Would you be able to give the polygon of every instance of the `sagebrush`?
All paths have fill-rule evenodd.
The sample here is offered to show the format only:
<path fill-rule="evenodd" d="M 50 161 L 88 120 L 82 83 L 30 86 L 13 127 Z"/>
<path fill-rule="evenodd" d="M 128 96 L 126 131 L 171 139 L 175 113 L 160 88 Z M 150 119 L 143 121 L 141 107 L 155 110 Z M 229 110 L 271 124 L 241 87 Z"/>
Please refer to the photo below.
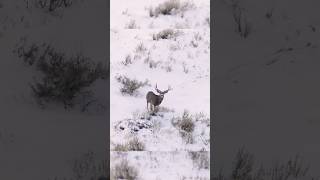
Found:
<path fill-rule="evenodd" d="M 161 31 L 156 34 L 153 34 L 153 40 L 166 39 L 170 39 L 174 38 L 178 36 L 179 32 L 172 29 L 165 29 Z"/>
<path fill-rule="evenodd" d="M 233 17 L 236 24 L 236 30 L 242 38 L 247 38 L 252 31 L 252 25 L 249 21 L 247 15 L 247 14 L 244 8 L 239 7 L 239 5 L 238 4 L 234 4 L 233 7 Z"/>
<path fill-rule="evenodd" d="M 77 180 L 97 179 L 103 177 L 105 177 L 109 175 L 107 165 L 107 161 L 105 160 L 99 160 L 94 152 L 90 151 L 88 151 L 78 158 L 73 161 L 73 167 L 72 167 L 74 178 Z"/>
<path fill-rule="evenodd" d="M 209 169 L 210 167 L 210 161 L 209 152 L 203 151 L 199 151 L 201 152 L 189 152 L 189 156 L 190 156 L 193 162 L 194 166 L 195 166 L 199 169 Z"/>
<path fill-rule="evenodd" d="M 113 150 L 116 151 L 141 151 L 145 150 L 145 146 L 143 142 L 142 142 L 137 138 L 136 137 L 132 139 L 131 140 L 124 144 L 116 144 Z"/>
<path fill-rule="evenodd" d="M 111 170 L 111 179 L 114 180 L 124 179 L 129 180 L 136 180 L 138 177 L 138 170 L 134 167 L 130 165 L 129 164 L 128 160 L 124 159 L 126 160 L 123 160 L 119 163 L 114 166 Z"/>
<path fill-rule="evenodd" d="M 139 26 L 137 25 L 135 20 L 131 20 L 126 24 L 125 28 L 128 29 L 139 29 Z"/>
<path fill-rule="evenodd" d="M 194 7 L 194 4 L 189 2 L 184 2 L 182 3 L 178 0 L 169 0 L 160 4 L 156 7 L 154 8 L 150 7 L 149 10 L 149 16 L 152 17 L 157 17 L 161 14 L 162 15 L 172 15 L 176 14 L 180 12 L 183 12 Z"/>
<path fill-rule="evenodd" d="M 44 9 L 50 12 L 56 11 L 58 9 L 70 7 L 73 3 L 73 0 L 36 0 L 35 2 L 37 7 Z"/>
<path fill-rule="evenodd" d="M 144 81 L 144 82 L 136 80 L 137 79 L 131 79 L 126 76 L 120 75 L 121 76 L 116 76 L 116 80 L 121 84 L 120 92 L 123 94 L 131 95 L 131 96 L 136 94 L 138 89 L 145 86 L 149 85 L 149 81 L 147 80 Z"/>
<path fill-rule="evenodd" d="M 281 163 L 276 163 L 270 168 L 265 168 L 262 164 L 257 166 L 255 162 L 254 156 L 245 149 L 241 148 L 237 153 L 234 159 L 232 168 L 229 172 L 229 174 L 225 174 L 220 171 L 213 174 L 213 179 L 216 180 L 294 180 L 292 179 L 299 180 L 316 180 L 320 179 L 309 175 L 309 166 L 305 164 L 303 158 L 299 155 L 297 155 L 293 158 L 292 158 L 285 162 Z"/>
<path fill-rule="evenodd" d="M 35 97 L 40 105 L 44 105 L 44 103 L 53 102 L 63 103 L 63 104 L 66 109 L 75 106 L 75 99 L 79 97 L 84 98 L 91 98 L 93 93 L 93 92 L 88 89 L 93 83 L 99 79 L 106 79 L 108 71 L 106 67 L 101 63 L 95 63 L 90 58 L 86 57 L 80 53 L 72 56 L 68 56 L 63 52 L 56 49 L 51 45 L 44 43 L 39 45 L 35 43 L 29 46 L 23 44 L 15 51 L 22 60 L 29 65 L 34 67 L 39 73 L 40 71 L 39 77 L 35 78 L 34 82 L 30 84 L 30 86 Z"/>
<path fill-rule="evenodd" d="M 191 116 L 187 110 L 185 110 L 182 115 L 181 117 L 177 117 L 172 119 L 171 123 L 179 130 L 181 136 L 186 142 L 187 143 L 192 144 L 194 141 L 193 136 L 193 132 L 195 127 L 195 123 L 192 116 Z"/>

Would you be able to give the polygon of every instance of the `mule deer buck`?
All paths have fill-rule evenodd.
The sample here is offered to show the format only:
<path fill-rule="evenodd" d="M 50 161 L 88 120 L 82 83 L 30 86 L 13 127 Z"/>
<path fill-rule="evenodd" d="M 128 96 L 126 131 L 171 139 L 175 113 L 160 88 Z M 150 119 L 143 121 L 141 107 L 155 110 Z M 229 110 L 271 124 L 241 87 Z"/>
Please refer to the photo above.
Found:
<path fill-rule="evenodd" d="M 150 110 L 153 111 L 154 111 L 155 107 L 160 105 L 163 100 L 165 94 L 169 92 L 169 91 L 173 89 L 169 86 L 167 90 L 163 91 L 162 91 L 157 88 L 157 83 L 155 89 L 159 94 L 160 95 L 157 95 L 151 91 L 148 92 L 146 96 L 147 104 L 147 110 L 149 110 L 148 106 L 150 102 L 151 107 Z"/>

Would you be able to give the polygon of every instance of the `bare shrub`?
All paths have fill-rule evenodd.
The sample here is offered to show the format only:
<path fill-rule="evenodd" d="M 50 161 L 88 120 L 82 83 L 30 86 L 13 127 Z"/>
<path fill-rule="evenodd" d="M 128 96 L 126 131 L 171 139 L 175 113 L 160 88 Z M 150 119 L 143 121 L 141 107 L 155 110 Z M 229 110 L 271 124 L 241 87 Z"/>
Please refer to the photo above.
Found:
<path fill-rule="evenodd" d="M 194 143 L 194 139 L 193 134 L 192 132 L 188 132 L 181 130 L 180 129 L 180 134 L 183 140 L 188 144 L 193 144 Z"/>
<path fill-rule="evenodd" d="M 167 72 L 172 72 L 173 69 L 172 68 L 170 65 L 169 65 L 165 66 L 166 73 Z"/>
<path fill-rule="evenodd" d="M 203 39 L 200 33 L 198 32 L 194 34 L 194 40 L 197 41 L 201 41 Z"/>
<path fill-rule="evenodd" d="M 188 132 L 193 132 L 195 124 L 194 123 L 192 118 L 188 112 L 186 111 L 185 110 L 182 116 L 182 118 L 180 122 L 180 128 L 185 131 Z"/>
<path fill-rule="evenodd" d="M 151 51 L 149 50 L 145 59 L 144 60 L 145 65 L 146 64 L 150 62 L 151 60 Z"/>
<path fill-rule="evenodd" d="M 193 132 L 195 125 L 193 121 L 193 118 L 192 117 L 187 110 L 185 110 L 182 115 L 183 116 L 179 117 L 173 118 L 171 122 L 172 122 L 173 126 L 178 127 L 182 130 L 186 132 Z"/>
<path fill-rule="evenodd" d="M 304 165 L 303 159 L 298 155 L 296 155 L 295 158 L 289 160 L 285 163 L 282 164 L 278 163 L 275 164 L 268 173 L 268 177 L 269 175 L 272 180 L 287 180 L 291 178 L 298 179 L 300 179 L 306 176 L 308 172 L 309 168 L 309 167 Z"/>
<path fill-rule="evenodd" d="M 174 31 L 173 29 L 167 29 L 163 30 L 156 34 L 153 34 L 153 40 L 166 39 L 171 39 L 177 37 L 179 33 L 178 31 Z"/>
<path fill-rule="evenodd" d="M 171 122 L 173 126 L 177 127 L 179 131 L 181 136 L 186 142 L 187 143 L 191 143 L 191 145 L 194 141 L 193 137 L 193 133 L 195 126 L 192 116 L 190 115 L 188 111 L 185 110 L 183 113 L 182 117 L 172 118 Z"/>
<path fill-rule="evenodd" d="M 270 8 L 272 9 L 268 9 L 265 15 L 265 16 L 267 19 L 271 19 L 273 17 L 274 9 L 275 8 Z"/>
<path fill-rule="evenodd" d="M 137 137 L 134 137 L 134 138 L 127 142 L 128 143 L 122 144 L 116 144 L 113 150 L 116 151 L 142 151 L 146 148 L 145 147 L 144 143 L 140 141 Z"/>
<path fill-rule="evenodd" d="M 29 47 L 26 47 L 25 44 L 21 45 L 15 52 L 17 53 L 18 57 L 22 58 L 24 62 L 31 66 L 35 66 L 36 70 L 41 73 L 41 79 L 35 79 L 34 83 L 30 85 L 33 93 L 39 104 L 43 106 L 45 102 L 54 102 L 63 103 L 66 109 L 74 106 L 74 100 L 79 96 L 83 98 L 87 97 L 91 99 L 92 92 L 86 88 L 90 87 L 97 79 L 105 79 L 107 76 L 107 68 L 101 63 L 94 63 L 91 59 L 80 54 L 74 56 L 68 57 L 64 52 L 60 52 L 50 45 L 44 43 L 41 45 L 33 44 Z"/>
<path fill-rule="evenodd" d="M 136 180 L 138 177 L 138 170 L 134 167 L 130 165 L 129 164 L 128 160 L 124 159 L 126 160 L 123 160 L 119 163 L 114 166 L 111 170 L 111 179 L 114 180 L 124 179 L 129 180 Z"/>
<path fill-rule="evenodd" d="M 204 151 L 202 152 L 189 152 L 189 156 L 190 156 L 192 160 L 194 165 L 197 166 L 198 169 L 209 169 L 210 167 L 210 162 L 209 153 Z"/>
<path fill-rule="evenodd" d="M 91 151 L 88 151 L 88 152 L 82 155 L 78 158 L 73 161 L 73 167 L 72 167 L 74 178 L 77 180 L 97 179 L 102 176 L 106 176 L 110 173 L 108 173 L 109 169 L 107 169 L 107 164 L 106 160 L 100 161 L 97 159 L 96 154 Z"/>
<path fill-rule="evenodd" d="M 150 6 L 148 9 L 149 15 L 150 17 L 154 17 L 155 15 L 155 13 L 152 7 Z M 152 25 L 153 27 L 153 24 Z"/>
<path fill-rule="evenodd" d="M 165 15 L 172 15 L 176 14 L 180 12 L 183 12 L 194 7 L 194 4 L 189 2 L 186 2 L 182 3 L 178 0 L 169 0 L 160 4 L 156 7 L 153 9 L 151 6 L 149 9 L 149 16 L 152 17 L 158 17 L 160 14 Z"/>
<path fill-rule="evenodd" d="M 246 9 L 240 8 L 238 4 L 234 4 L 233 7 L 233 17 L 236 24 L 236 30 L 242 38 L 247 38 L 250 33 L 251 33 L 252 29 L 252 27 L 248 20 L 245 10 Z"/>
<path fill-rule="evenodd" d="M 166 15 L 171 15 L 173 12 L 173 10 L 178 10 L 180 7 L 180 1 L 178 0 L 169 0 L 165 2 L 161 4 L 160 4 L 153 10 L 151 9 L 149 13 L 150 17 L 151 17 L 155 16 L 156 18 L 159 14 Z"/>
<path fill-rule="evenodd" d="M 134 138 L 128 142 L 127 146 L 128 146 L 129 151 L 142 151 L 146 148 L 145 147 L 144 143 L 139 140 L 139 139 L 135 137 L 136 138 Z"/>
<path fill-rule="evenodd" d="M 237 180 L 248 180 L 252 179 L 253 167 L 254 163 L 254 159 L 253 155 L 246 151 L 242 147 L 237 153 L 235 159 L 233 163 L 233 167 L 231 177 L 232 175 L 232 179 Z"/>
<path fill-rule="evenodd" d="M 197 48 L 198 47 L 198 43 L 196 41 L 192 40 L 191 40 L 190 44 L 193 48 Z"/>
<path fill-rule="evenodd" d="M 144 53 L 147 49 L 141 41 L 136 48 L 135 51 L 137 53 Z"/>
<path fill-rule="evenodd" d="M 128 151 L 128 149 L 126 145 L 124 144 L 116 144 L 113 149 L 113 151 L 117 151 L 121 152 L 124 151 Z"/>
<path fill-rule="evenodd" d="M 141 59 L 141 55 L 137 54 L 135 54 L 133 59 L 136 60 Z"/>
<path fill-rule="evenodd" d="M 162 63 L 159 61 L 150 60 L 148 63 L 149 64 L 149 68 L 154 69 L 152 68 L 157 68 L 158 64 Z"/>
<path fill-rule="evenodd" d="M 183 70 L 183 72 L 187 74 L 189 71 L 188 67 L 187 69 L 187 65 L 184 61 L 182 64 Z"/>
<path fill-rule="evenodd" d="M 128 66 L 128 65 L 132 64 L 132 59 L 130 55 L 127 55 L 124 61 L 122 61 L 122 63 L 124 66 Z"/>
<path fill-rule="evenodd" d="M 145 80 L 145 82 L 142 82 L 135 79 L 131 79 L 126 76 L 117 76 L 116 79 L 118 82 L 122 84 L 122 88 L 121 86 L 120 91 L 122 94 L 135 95 L 135 94 L 139 88 L 143 87 L 150 84 L 149 83 L 148 80 Z"/>
<path fill-rule="evenodd" d="M 148 65 L 150 67 L 148 68 L 154 69 L 152 68 L 157 68 L 160 63 L 161 65 L 161 61 L 155 61 L 151 58 L 150 53 L 151 55 L 150 51 L 149 51 L 145 59 L 144 58 L 144 63 Z"/>
<path fill-rule="evenodd" d="M 39 44 L 38 46 L 35 42 L 28 47 L 25 46 L 25 44 L 23 44 L 19 47 L 13 52 L 16 52 L 19 58 L 22 58 L 24 62 L 30 65 L 32 65 L 37 61 L 39 57 L 38 56 L 40 49 Z"/>
<path fill-rule="evenodd" d="M 261 165 L 260 167 L 256 167 L 254 163 L 254 156 L 243 148 L 241 148 L 237 153 L 233 162 L 232 170 L 230 176 L 226 176 L 221 173 L 213 175 L 213 179 L 218 180 L 259 180 L 281 180 L 304 179 L 309 179 L 313 180 L 320 179 L 312 177 L 308 174 L 309 170 L 309 166 L 305 165 L 301 156 L 297 155 L 293 158 L 283 163 L 278 163 L 274 164 L 271 168 L 265 168 Z"/>
<path fill-rule="evenodd" d="M 186 2 L 182 2 L 180 8 L 180 12 L 184 12 L 188 10 L 193 9 L 196 7 L 194 3 L 191 1 L 184 1 Z M 183 15 L 182 16 L 183 18 Z"/>
<path fill-rule="evenodd" d="M 84 95 L 92 93 L 88 91 L 84 91 L 85 88 L 90 86 L 93 82 L 102 77 L 103 70 L 100 67 L 102 66 L 90 63 L 90 60 L 80 55 L 74 57 L 72 57 L 69 61 L 65 61 L 57 58 L 63 58 L 63 56 L 58 57 L 47 61 L 43 61 L 38 64 L 39 69 L 45 76 L 41 82 L 37 82 L 33 85 L 31 87 L 33 91 L 37 98 L 44 99 L 47 101 L 54 101 L 63 102 L 66 108 L 68 107 L 72 107 L 74 98 L 80 94 Z"/>
<path fill-rule="evenodd" d="M 207 24 L 208 24 L 210 28 L 210 17 L 209 17 L 205 18 L 206 25 Z"/>
<path fill-rule="evenodd" d="M 72 5 L 73 1 L 74 0 L 36 0 L 36 6 L 43 9 L 48 10 L 50 12 L 56 11 L 58 9 L 69 7 Z"/>
<path fill-rule="evenodd" d="M 199 121 L 206 124 L 208 128 L 209 126 L 210 128 L 210 117 L 208 117 L 202 112 L 198 113 L 197 112 L 194 116 L 195 121 Z"/>
<path fill-rule="evenodd" d="M 130 20 L 129 23 L 126 24 L 125 28 L 128 29 L 138 29 L 139 27 L 136 23 L 136 21 L 134 20 Z"/>

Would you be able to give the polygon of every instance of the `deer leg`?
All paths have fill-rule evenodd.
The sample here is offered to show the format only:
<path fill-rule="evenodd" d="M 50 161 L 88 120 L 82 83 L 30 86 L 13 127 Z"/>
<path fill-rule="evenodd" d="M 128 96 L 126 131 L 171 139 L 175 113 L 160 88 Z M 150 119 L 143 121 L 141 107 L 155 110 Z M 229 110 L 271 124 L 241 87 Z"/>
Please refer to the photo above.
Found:
<path fill-rule="evenodd" d="M 148 107 L 148 101 L 147 104 L 147 112 L 149 110 Z"/>

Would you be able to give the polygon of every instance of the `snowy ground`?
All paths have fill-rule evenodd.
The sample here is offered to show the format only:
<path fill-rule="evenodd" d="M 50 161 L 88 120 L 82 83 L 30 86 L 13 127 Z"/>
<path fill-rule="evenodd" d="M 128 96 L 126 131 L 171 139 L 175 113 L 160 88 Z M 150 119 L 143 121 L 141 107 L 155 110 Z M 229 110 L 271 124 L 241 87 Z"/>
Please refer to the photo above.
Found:
<path fill-rule="evenodd" d="M 209 25 L 210 1 L 180 1 L 181 4 L 188 3 L 185 9 L 170 15 L 160 15 L 156 17 L 150 17 L 148 9 L 153 8 L 166 1 L 150 1 L 146 0 L 120 1 L 112 0 L 111 5 L 111 24 L 110 39 L 111 43 L 110 88 L 110 115 L 111 119 L 110 126 L 110 148 L 117 151 L 116 147 L 127 143 L 132 139 L 136 138 L 145 145 L 143 151 L 138 155 L 144 158 L 149 158 L 147 154 L 151 154 L 159 159 L 166 157 L 158 166 L 159 171 L 147 170 L 141 172 L 141 179 L 159 179 L 163 178 L 170 179 L 182 178 L 183 171 L 191 173 L 185 176 L 197 178 L 198 174 L 197 170 L 187 171 L 192 167 L 192 163 L 188 163 L 175 173 L 171 173 L 161 176 L 166 170 L 178 168 L 180 162 L 190 162 L 184 158 L 187 151 L 210 151 L 210 41 L 210 29 Z M 166 90 L 169 86 L 173 89 L 166 93 L 157 113 L 153 114 L 147 111 L 146 95 L 149 90 L 155 92 L 155 85 L 161 90 Z M 184 110 L 188 111 L 194 125 L 194 129 L 191 134 L 189 141 L 181 135 L 181 129 L 175 125 L 175 120 L 182 116 Z M 117 77 L 126 77 L 143 82 L 147 81 L 146 85 L 139 88 L 131 95 L 124 94 L 119 90 L 124 86 L 118 81 Z M 173 32 L 172 36 L 162 39 L 157 39 L 157 34 L 169 29 Z M 165 165 L 171 162 L 168 159 L 174 151 L 177 155 L 178 163 Z M 203 178 L 209 179 L 209 170 L 205 169 Z M 137 152 L 127 152 L 128 156 L 133 157 Z M 150 169 L 148 162 L 138 162 L 146 165 L 147 169 Z M 148 175 L 155 171 L 159 177 Z M 111 159 L 111 165 L 115 161 Z"/>
<path fill-rule="evenodd" d="M 0 179 L 16 180 L 21 179 L 32 179 L 36 180 L 72 178 L 77 179 L 74 169 L 76 161 L 80 161 L 90 151 L 93 160 L 100 163 L 106 157 L 106 122 L 107 114 L 105 109 L 96 110 L 92 109 L 88 112 L 83 113 L 76 109 L 67 111 L 60 105 L 50 105 L 43 110 L 39 107 L 31 95 L 30 84 L 36 75 L 35 71 L 25 64 L 12 52 L 21 38 L 26 37 L 30 42 L 49 43 L 70 55 L 79 51 L 96 62 L 105 62 L 107 55 L 105 50 L 107 46 L 106 38 L 107 25 L 105 21 L 106 7 L 106 2 L 98 0 L 88 1 L 77 1 L 70 7 L 51 14 L 31 6 L 31 1 L 9 0 L 0 0 L 0 77 L 2 84 L 0 92 L 0 112 L 1 116 L 0 123 Z M 106 107 L 107 104 L 106 91 L 106 81 L 98 80 L 91 89 Z M 30 3 L 27 9 L 26 1 Z"/>
<path fill-rule="evenodd" d="M 213 43 L 217 45 L 214 51 L 214 96 L 215 133 L 215 147 L 214 158 L 217 172 L 221 168 L 230 169 L 230 164 L 238 149 L 244 146 L 255 155 L 256 160 L 268 166 L 277 161 L 281 161 L 293 156 L 298 153 L 305 158 L 306 163 L 310 165 L 310 171 L 314 176 L 319 175 L 320 160 L 319 155 L 320 148 L 318 140 L 320 124 L 319 103 L 319 32 L 318 9 L 315 1 L 251 1 L 247 0 L 241 1 L 239 6 L 244 9 L 248 22 L 253 28 L 247 38 L 242 38 L 236 31 L 237 27 L 234 20 L 232 12 L 231 1 L 223 0 L 217 0 L 213 12 L 215 17 L 214 28 L 215 36 Z"/>
<path fill-rule="evenodd" d="M 189 149 L 196 150 L 209 150 L 209 145 L 204 144 L 203 141 L 198 141 L 194 144 L 186 145 L 181 140 L 175 129 L 171 124 L 172 117 L 180 116 L 184 110 L 188 110 L 192 114 L 201 113 L 209 119 L 210 99 L 209 74 L 210 76 L 209 61 L 210 54 L 209 47 L 209 27 L 207 23 L 198 29 L 185 29 L 181 30 L 173 29 L 178 32 L 177 38 L 169 39 L 152 40 L 153 35 L 164 29 L 125 29 L 116 27 L 117 26 L 111 23 L 111 74 L 110 78 L 111 86 L 110 94 L 111 100 L 111 140 L 114 143 L 124 141 L 126 136 L 131 136 L 130 131 L 116 129 L 119 122 L 128 119 L 138 119 L 146 114 L 146 100 L 145 96 L 148 91 L 153 91 L 156 84 L 160 90 L 165 90 L 170 86 L 174 89 L 165 95 L 162 106 L 175 112 L 163 112 L 163 117 L 151 117 L 151 122 L 156 122 L 160 125 L 159 133 L 153 134 L 148 130 L 137 133 L 138 136 L 145 137 L 146 150 L 185 150 Z M 142 81 L 148 80 L 149 86 L 141 87 L 134 96 L 123 95 L 120 91 L 121 85 L 115 78 L 120 75 L 125 76 Z M 208 140 L 209 136 L 209 127 L 205 127 L 194 133 L 196 137 L 199 134 L 204 134 L 203 140 Z M 122 63 L 129 55 L 132 60 L 132 64 L 124 65 Z M 143 51 L 136 52 L 136 48 L 142 43 L 145 48 Z M 195 42 L 197 47 L 192 46 L 191 41 Z M 150 63 L 156 64 L 156 67 L 150 67 Z M 206 126 L 199 121 L 198 126 Z M 199 20 L 205 21 L 205 17 Z M 158 139 L 159 135 L 163 136 Z"/>
<path fill-rule="evenodd" d="M 114 167 L 124 161 L 127 161 L 129 166 L 130 166 L 136 169 L 138 179 L 159 180 L 163 179 L 174 180 L 209 180 L 209 172 L 208 168 L 209 162 L 209 152 L 201 152 L 203 157 L 207 157 L 201 161 L 193 160 L 191 153 L 187 152 L 181 152 L 177 151 L 169 152 L 164 152 L 136 151 L 134 152 L 111 152 L 111 167 Z M 114 169 L 111 169 L 111 176 L 114 171 Z"/>

